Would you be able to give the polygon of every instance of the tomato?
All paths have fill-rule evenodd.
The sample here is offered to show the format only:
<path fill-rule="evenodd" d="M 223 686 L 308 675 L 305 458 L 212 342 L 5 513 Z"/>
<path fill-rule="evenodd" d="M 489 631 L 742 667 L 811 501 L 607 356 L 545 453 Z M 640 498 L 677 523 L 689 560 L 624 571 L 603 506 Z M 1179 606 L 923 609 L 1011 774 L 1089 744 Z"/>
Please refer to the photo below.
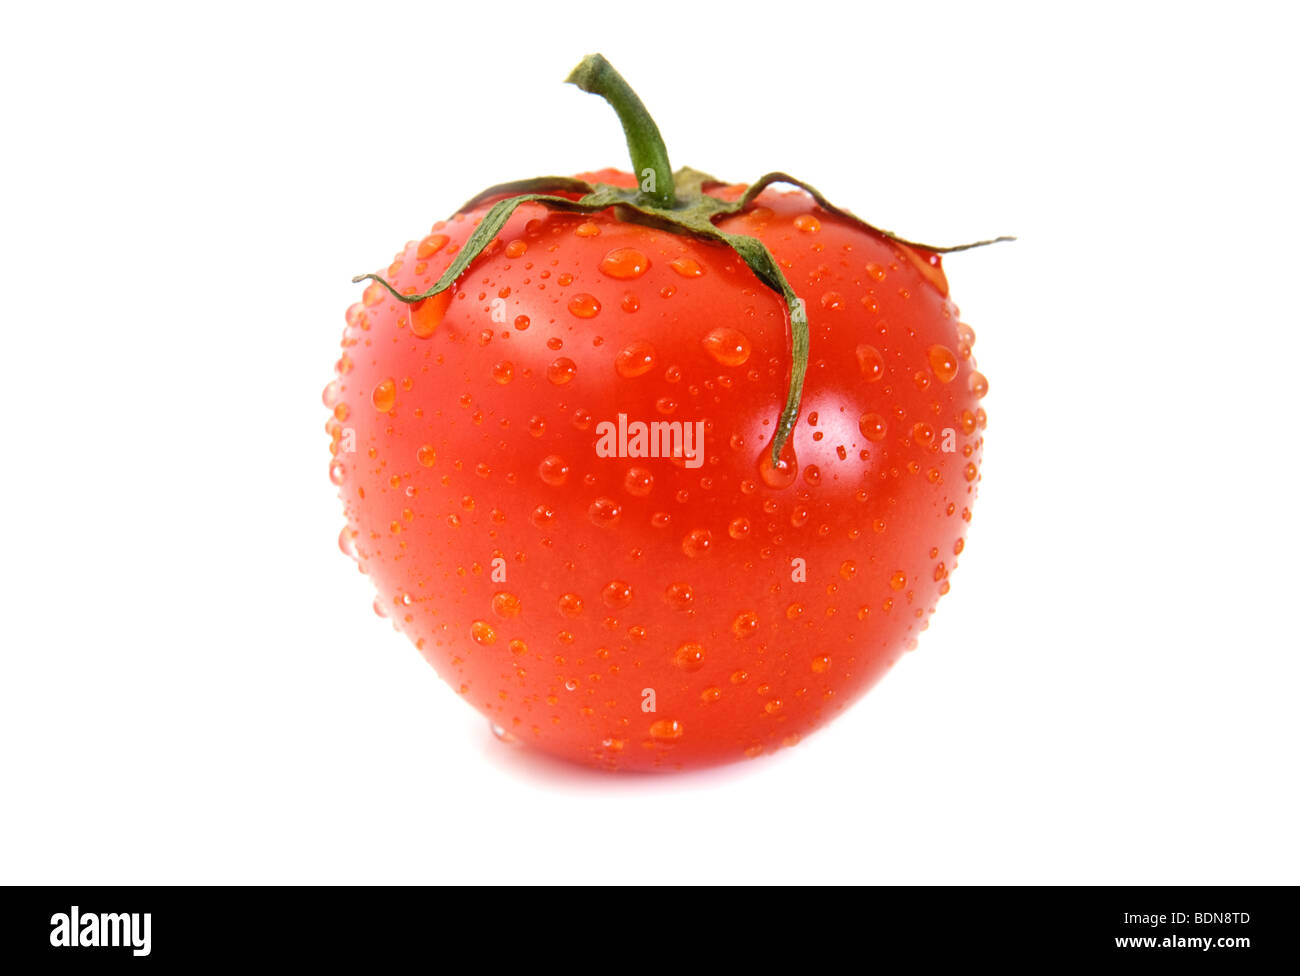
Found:
<path fill-rule="evenodd" d="M 618 207 L 568 213 L 541 202 L 520 202 L 450 289 L 416 302 L 449 268 L 493 210 L 492 198 L 469 207 L 402 251 L 347 313 L 342 356 L 324 398 L 331 413 L 331 478 L 339 487 L 348 520 L 339 544 L 375 582 L 376 608 L 409 637 L 432 666 L 505 737 L 561 757 L 615 770 L 685 769 L 755 756 L 794 744 L 853 702 L 915 644 L 960 557 L 980 474 L 987 381 L 975 368 L 972 331 L 958 319 L 938 254 L 900 241 L 819 203 L 808 191 L 767 188 L 713 226 L 765 244 L 807 313 L 809 354 L 796 421 L 783 445 L 776 433 L 792 384 L 792 307 L 725 242 L 631 220 Z M 575 179 L 636 191 L 637 176 L 608 170 Z M 745 186 L 707 183 L 702 194 L 723 202 L 741 200 Z"/>

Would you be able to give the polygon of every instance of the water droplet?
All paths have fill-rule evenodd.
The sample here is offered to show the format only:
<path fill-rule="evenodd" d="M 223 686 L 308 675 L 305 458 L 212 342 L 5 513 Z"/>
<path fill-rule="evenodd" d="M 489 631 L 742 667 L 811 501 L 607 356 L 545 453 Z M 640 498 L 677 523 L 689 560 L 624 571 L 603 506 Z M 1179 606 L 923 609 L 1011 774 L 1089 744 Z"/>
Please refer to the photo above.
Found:
<path fill-rule="evenodd" d="M 508 384 L 513 379 L 513 364 L 509 361 L 501 361 L 494 364 L 492 371 L 492 375 L 495 382 L 502 385 Z"/>
<path fill-rule="evenodd" d="M 670 266 L 675 272 L 684 277 L 691 278 L 699 277 L 705 274 L 704 270 L 697 261 L 689 257 L 680 257 L 670 262 Z"/>
<path fill-rule="evenodd" d="M 825 673 L 830 669 L 832 661 L 829 655 L 822 655 L 813 658 L 811 662 L 811 670 L 816 673 Z"/>
<path fill-rule="evenodd" d="M 666 589 L 665 594 L 666 603 L 674 609 L 683 611 L 691 608 L 694 604 L 695 595 L 693 589 L 689 584 L 682 582 L 671 583 Z"/>
<path fill-rule="evenodd" d="M 631 585 L 621 580 L 615 580 L 608 583 L 602 590 L 602 600 L 606 606 L 612 609 L 622 609 L 629 605 L 633 596 L 633 591 Z"/>
<path fill-rule="evenodd" d="M 985 376 L 978 371 L 973 371 L 969 378 L 969 388 L 972 394 L 977 398 L 982 398 L 988 393 L 988 382 Z"/>
<path fill-rule="evenodd" d="M 795 218 L 793 222 L 794 226 L 800 231 L 804 233 L 815 233 L 819 232 L 821 228 L 821 224 L 817 217 L 810 214 L 804 214 Z"/>
<path fill-rule="evenodd" d="M 516 239 L 509 242 L 505 247 L 504 252 L 507 257 L 514 259 L 521 257 L 526 253 L 528 247 L 527 242 L 521 239 Z"/>
<path fill-rule="evenodd" d="M 863 344 L 856 347 L 856 355 L 860 371 L 865 379 L 869 382 L 875 382 L 883 378 L 885 370 L 885 363 L 882 355 L 876 347 L 868 344 Z"/>
<path fill-rule="evenodd" d="M 684 727 L 680 721 L 672 719 L 660 719 L 650 726 L 649 733 L 652 739 L 662 742 L 669 742 L 680 738 L 684 732 Z"/>
<path fill-rule="evenodd" d="M 739 366 L 747 361 L 751 352 L 751 345 L 747 336 L 738 330 L 727 327 L 720 327 L 714 329 L 706 335 L 702 341 L 705 349 L 719 364 L 726 366 Z"/>
<path fill-rule="evenodd" d="M 571 593 L 565 593 L 558 598 L 557 607 L 560 613 L 566 617 L 575 618 L 581 615 L 584 607 L 584 602 L 577 594 Z"/>
<path fill-rule="evenodd" d="M 859 428 L 864 437 L 869 441 L 878 442 L 885 438 L 887 431 L 887 423 L 883 417 L 875 413 L 865 413 L 859 419 Z"/>
<path fill-rule="evenodd" d="M 755 612 L 746 612 L 738 615 L 732 620 L 731 629 L 736 638 L 746 638 L 755 633 L 759 628 L 759 618 Z"/>
<path fill-rule="evenodd" d="M 599 266 L 600 271 L 609 277 L 621 280 L 635 279 L 643 275 L 650 265 L 649 259 L 642 251 L 628 247 L 621 247 L 610 250 L 604 257 Z"/>
<path fill-rule="evenodd" d="M 437 253 L 448 243 L 449 239 L 446 235 L 440 234 L 432 234 L 422 239 L 417 248 L 417 258 L 420 260 L 427 260 Z"/>
<path fill-rule="evenodd" d="M 630 494 L 637 497 L 646 497 L 652 492 L 654 481 L 653 474 L 647 469 L 640 467 L 632 467 L 627 471 L 624 481 L 624 488 Z"/>
<path fill-rule="evenodd" d="M 958 372 L 958 361 L 956 355 L 949 349 L 942 345 L 932 345 L 927 352 L 930 365 L 937 379 L 942 383 L 949 383 L 955 378 Z"/>
<path fill-rule="evenodd" d="M 557 357 L 547 368 L 547 377 L 550 382 L 556 385 L 565 385 L 572 381 L 576 375 L 577 367 L 573 360 L 567 357 Z"/>
<path fill-rule="evenodd" d="M 338 539 L 338 545 L 341 552 L 346 556 L 355 560 L 358 556 L 355 544 L 355 538 L 356 532 L 346 525 L 340 532 Z"/>
<path fill-rule="evenodd" d="M 568 463 L 562 458 L 557 455 L 548 455 L 539 465 L 539 476 L 544 483 L 553 486 L 563 485 L 567 479 L 570 469 Z"/>
<path fill-rule="evenodd" d="M 495 643 L 497 636 L 495 630 L 485 620 L 475 620 L 471 626 L 471 637 L 479 645 L 487 646 Z"/>
<path fill-rule="evenodd" d="M 514 326 L 516 330 L 521 331 L 527 330 L 531 324 L 529 316 L 520 314 L 514 319 Z"/>
<path fill-rule="evenodd" d="M 856 574 L 857 570 L 856 564 L 852 560 L 847 560 L 841 563 L 839 570 L 839 575 L 846 581 L 852 580 Z"/>
<path fill-rule="evenodd" d="M 345 469 L 342 461 L 334 460 L 329 464 L 329 479 L 334 485 L 339 486 L 343 484 L 345 473 Z"/>
<path fill-rule="evenodd" d="M 495 593 L 491 600 L 491 606 L 494 613 L 504 619 L 510 619 L 518 617 L 521 611 L 521 603 L 517 595 L 503 591 Z"/>
<path fill-rule="evenodd" d="M 433 335 L 443 320 L 453 298 L 453 292 L 450 288 L 429 298 L 408 306 L 408 324 L 412 334 L 418 338 L 427 338 Z"/>
<path fill-rule="evenodd" d="M 706 555 L 711 549 L 713 542 L 712 533 L 706 529 L 693 529 L 685 536 L 682 543 L 682 550 L 687 556 L 695 558 Z"/>
<path fill-rule="evenodd" d="M 503 727 L 495 723 L 491 723 L 491 730 L 493 735 L 502 742 L 511 745 L 515 744 L 519 741 L 517 737 L 508 731 Z"/>
<path fill-rule="evenodd" d="M 573 296 L 569 301 L 567 307 L 569 312 L 576 317 L 583 319 L 591 319 L 600 313 L 601 306 L 598 300 L 592 295 L 585 293 L 580 293 Z"/>
<path fill-rule="evenodd" d="M 393 409 L 396 399 L 396 385 L 394 380 L 390 378 L 384 380 L 377 384 L 372 393 L 372 403 L 378 412 L 385 413 Z"/>
<path fill-rule="evenodd" d="M 732 539 L 739 540 L 746 538 L 750 535 L 751 529 L 751 523 L 746 517 L 737 517 L 731 521 L 728 527 L 728 534 Z"/>
<path fill-rule="evenodd" d="M 763 483 L 772 489 L 785 489 L 795 482 L 798 472 L 798 464 L 793 447 L 792 439 L 788 439 L 776 461 L 772 459 L 772 441 L 764 446 L 757 460 L 758 472 Z"/>
<path fill-rule="evenodd" d="M 619 375 L 625 378 L 632 378 L 640 376 L 652 370 L 656 364 L 656 353 L 652 344 L 643 340 L 638 340 L 631 343 L 619 352 L 615 360 L 615 368 Z"/>
<path fill-rule="evenodd" d="M 674 655 L 674 664 L 683 671 L 694 672 L 700 670 L 704 664 L 704 649 L 699 643 L 683 643 L 676 651 Z"/>
<path fill-rule="evenodd" d="M 890 588 L 896 591 L 901 591 L 906 586 L 907 578 L 906 574 L 901 570 L 893 573 L 890 578 L 889 583 Z"/>
<path fill-rule="evenodd" d="M 592 523 L 602 528 L 611 528 L 618 523 L 621 512 L 621 506 L 614 500 L 602 497 L 595 500 L 589 508 L 588 515 Z"/>

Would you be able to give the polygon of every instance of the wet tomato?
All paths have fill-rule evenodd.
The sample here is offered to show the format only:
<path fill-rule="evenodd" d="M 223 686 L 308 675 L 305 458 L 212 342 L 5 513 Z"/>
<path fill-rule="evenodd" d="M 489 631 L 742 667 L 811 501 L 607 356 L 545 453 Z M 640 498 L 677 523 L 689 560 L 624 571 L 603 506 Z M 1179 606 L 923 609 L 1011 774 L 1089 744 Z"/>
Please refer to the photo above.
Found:
<path fill-rule="evenodd" d="M 958 320 L 938 254 L 900 241 L 817 201 L 808 191 L 767 187 L 734 210 L 709 217 L 720 233 L 762 242 L 797 298 L 789 302 L 728 242 L 636 220 L 616 206 L 566 211 L 552 201 L 518 201 L 502 222 L 495 193 L 406 245 L 349 311 L 335 378 L 326 389 L 332 462 L 348 522 L 339 544 L 375 582 L 376 608 L 409 637 L 437 672 L 509 739 L 571 760 L 616 769 L 682 769 L 756 756 L 793 744 L 851 704 L 915 644 L 961 555 L 980 472 L 986 381 L 974 366 L 972 330 Z M 806 313 L 806 374 L 786 437 L 779 433 L 800 354 L 792 329 Z M 645 180 L 610 169 L 576 178 L 586 184 L 638 193 Z M 744 199 L 745 187 L 706 181 L 698 195 L 730 204 Z M 468 247 L 477 253 L 449 288 L 421 299 Z M 582 191 L 560 186 L 557 198 L 581 201 Z"/>

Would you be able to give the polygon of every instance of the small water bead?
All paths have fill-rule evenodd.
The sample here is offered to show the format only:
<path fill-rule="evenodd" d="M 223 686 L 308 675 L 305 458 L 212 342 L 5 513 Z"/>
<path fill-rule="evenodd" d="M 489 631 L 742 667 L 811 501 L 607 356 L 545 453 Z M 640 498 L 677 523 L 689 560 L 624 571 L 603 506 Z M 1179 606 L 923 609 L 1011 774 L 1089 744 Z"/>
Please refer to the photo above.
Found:
<path fill-rule="evenodd" d="M 372 402 L 376 410 L 382 413 L 387 413 L 393 409 L 396 399 L 396 382 L 390 378 L 384 380 L 377 384 L 372 393 Z"/>
<path fill-rule="evenodd" d="M 936 378 L 942 383 L 950 383 L 956 376 L 959 369 L 957 357 L 951 350 L 944 346 L 935 344 L 928 349 L 928 359 Z"/>
<path fill-rule="evenodd" d="M 811 670 L 815 673 L 823 674 L 829 671 L 832 662 L 829 655 L 821 655 L 811 659 Z"/>
<path fill-rule="evenodd" d="M 635 340 L 618 353 L 615 360 L 615 367 L 618 374 L 625 378 L 633 378 L 643 375 L 653 369 L 657 363 L 656 352 L 652 344 L 644 340 Z"/>
<path fill-rule="evenodd" d="M 475 620 L 471 626 L 471 636 L 475 643 L 484 646 L 488 646 L 495 643 L 497 639 L 496 633 L 490 624 L 483 620 Z"/>
<path fill-rule="evenodd" d="M 527 424 L 527 428 L 530 435 L 536 438 L 540 438 L 544 434 L 546 427 L 546 422 L 540 415 L 532 415 Z"/>
<path fill-rule="evenodd" d="M 857 570 L 856 564 L 851 560 L 845 560 L 839 568 L 839 574 L 841 578 L 847 581 L 851 580 L 855 577 Z"/>
<path fill-rule="evenodd" d="M 567 357 L 557 357 L 547 368 L 546 374 L 549 381 L 556 385 L 565 385 L 572 381 L 576 375 L 577 367 L 573 360 Z"/>
<path fill-rule="evenodd" d="M 450 239 L 444 234 L 431 234 L 420 241 L 417 247 L 417 259 L 422 260 L 427 260 L 444 248 Z"/>
<path fill-rule="evenodd" d="M 665 599 L 669 606 L 676 610 L 684 611 L 693 608 L 695 596 L 692 586 L 684 582 L 674 582 L 665 589 Z"/>
<path fill-rule="evenodd" d="M 751 636 L 758 630 L 760 625 L 758 615 L 753 612 L 745 612 L 738 615 L 732 620 L 731 629 L 735 636 L 742 639 Z"/>
<path fill-rule="evenodd" d="M 700 697 L 701 701 L 708 703 L 712 703 L 721 699 L 722 695 L 721 689 L 715 686 L 710 686 L 702 691 Z"/>
<path fill-rule="evenodd" d="M 408 307 L 408 324 L 412 334 L 418 338 L 426 339 L 433 335 L 443 320 L 453 298 L 453 291 L 449 289 L 427 299 L 414 303 Z"/>
<path fill-rule="evenodd" d="M 682 551 L 689 557 L 696 558 L 704 556 L 711 550 L 713 542 L 712 533 L 706 529 L 693 529 L 685 536 L 682 542 Z"/>
<path fill-rule="evenodd" d="M 673 658 L 675 666 L 684 671 L 695 672 L 701 669 L 704 665 L 704 649 L 700 644 L 691 642 L 683 644 L 677 648 Z"/>
<path fill-rule="evenodd" d="M 524 331 L 528 329 L 531 323 L 529 316 L 521 314 L 516 317 L 513 324 L 515 329 L 519 331 Z"/>
<path fill-rule="evenodd" d="M 728 533 L 731 538 L 737 540 L 748 538 L 751 532 L 751 524 L 748 518 L 742 517 L 737 517 L 730 522 L 728 528 Z"/>
<path fill-rule="evenodd" d="M 859 419 L 859 430 L 868 441 L 878 442 L 884 439 L 887 433 L 887 424 L 885 418 L 875 413 L 865 413 Z"/>
<path fill-rule="evenodd" d="M 650 265 L 648 257 L 640 250 L 628 247 L 621 247 L 610 250 L 604 257 L 599 266 L 599 270 L 609 277 L 621 280 L 628 280 L 640 277 L 647 271 Z"/>
<path fill-rule="evenodd" d="M 525 254 L 528 248 L 527 242 L 521 239 L 516 239 L 509 242 L 505 247 L 504 252 L 507 257 L 514 259 L 521 257 Z"/>
<path fill-rule="evenodd" d="M 772 442 L 765 445 L 757 460 L 758 473 L 763 483 L 773 489 L 786 489 L 795 482 L 798 474 L 798 463 L 794 452 L 792 440 L 787 440 L 778 459 L 774 461 L 772 454 Z"/>
<path fill-rule="evenodd" d="M 673 719 L 660 719 L 651 724 L 649 731 L 651 738 L 660 742 L 669 742 L 679 739 L 684 733 L 684 727 L 680 721 Z"/>
<path fill-rule="evenodd" d="M 492 376 L 495 382 L 502 385 L 508 384 L 513 379 L 514 371 L 513 364 L 509 361 L 502 361 L 495 363 L 492 369 Z"/>
<path fill-rule="evenodd" d="M 574 229 L 574 235 L 583 238 L 590 238 L 600 236 L 602 232 L 599 225 L 590 221 L 584 221 Z"/>
<path fill-rule="evenodd" d="M 608 583 L 602 590 L 602 600 L 606 606 L 612 609 L 623 609 L 629 605 L 633 597 L 633 590 L 630 584 L 621 580 L 615 580 Z"/>
<path fill-rule="evenodd" d="M 494 613 L 503 619 L 510 619 L 518 617 L 521 611 L 521 603 L 517 595 L 504 591 L 494 593 L 491 599 L 491 607 Z"/>
<path fill-rule="evenodd" d="M 342 461 L 334 460 L 329 464 L 329 478 L 332 483 L 337 486 L 342 486 L 345 475 L 345 469 Z"/>
<path fill-rule="evenodd" d="M 555 509 L 548 505 L 544 504 L 540 504 L 535 507 L 530 515 L 530 520 L 537 528 L 542 528 L 549 524 L 555 517 L 556 513 Z"/>
<path fill-rule="evenodd" d="M 544 483 L 553 486 L 560 486 L 565 483 L 570 472 L 570 466 L 565 460 L 557 455 L 548 455 L 539 465 L 539 476 Z"/>
<path fill-rule="evenodd" d="M 795 228 L 801 232 L 810 234 L 819 232 L 821 228 L 821 224 L 817 217 L 810 214 L 804 214 L 795 218 L 793 222 Z"/>
<path fill-rule="evenodd" d="M 727 327 L 718 327 L 709 332 L 702 341 L 705 350 L 720 364 L 726 366 L 740 366 L 748 360 L 751 353 L 751 344 L 747 336 L 738 330 Z"/>
<path fill-rule="evenodd" d="M 592 319 L 601 312 L 601 305 L 595 297 L 587 293 L 580 293 L 572 296 L 567 305 L 568 311 L 576 317 L 583 319 Z"/>
<path fill-rule="evenodd" d="M 969 378 L 969 388 L 971 392 L 977 399 L 982 398 L 988 393 L 988 382 L 985 376 L 978 371 L 973 371 Z"/>
<path fill-rule="evenodd" d="M 675 272 L 683 277 L 692 278 L 704 275 L 704 270 L 697 261 L 689 257 L 680 257 L 670 262 L 670 266 Z"/>
<path fill-rule="evenodd" d="M 491 723 L 490 726 L 492 733 L 497 739 L 506 744 L 511 745 L 517 744 L 519 740 L 516 736 L 497 723 Z"/>
<path fill-rule="evenodd" d="M 558 598 L 557 607 L 559 611 L 564 617 L 575 618 L 581 615 L 584 607 L 584 603 L 580 596 L 574 593 L 565 593 Z"/>
<path fill-rule="evenodd" d="M 890 588 L 896 591 L 901 591 L 906 586 L 907 578 L 906 574 L 900 570 L 892 574 L 889 580 L 889 584 Z"/>
<path fill-rule="evenodd" d="M 384 287 L 376 282 L 367 286 L 363 293 L 362 300 L 363 305 L 367 307 L 373 307 L 383 302 L 388 295 L 388 293 Z"/>
<path fill-rule="evenodd" d="M 340 532 L 338 539 L 338 545 L 341 552 L 346 556 L 355 560 L 358 556 L 355 543 L 356 531 L 346 525 Z"/>
<path fill-rule="evenodd" d="M 611 499 L 602 497 L 595 500 L 589 508 L 588 515 L 591 522 L 595 525 L 602 528 L 609 528 L 614 526 L 618 523 L 622 510 L 620 504 Z"/>
<path fill-rule="evenodd" d="M 877 348 L 868 344 L 858 345 L 855 351 L 860 371 L 867 382 L 876 382 L 883 378 L 885 370 L 885 364 L 883 356 Z"/>
<path fill-rule="evenodd" d="M 963 471 L 964 477 L 967 482 L 974 482 L 978 476 L 978 469 L 974 463 L 967 462 Z"/>
<path fill-rule="evenodd" d="M 624 479 L 624 489 L 630 494 L 636 497 L 647 497 L 653 489 L 654 479 L 653 475 L 648 469 L 640 467 L 632 467 L 627 472 Z"/>

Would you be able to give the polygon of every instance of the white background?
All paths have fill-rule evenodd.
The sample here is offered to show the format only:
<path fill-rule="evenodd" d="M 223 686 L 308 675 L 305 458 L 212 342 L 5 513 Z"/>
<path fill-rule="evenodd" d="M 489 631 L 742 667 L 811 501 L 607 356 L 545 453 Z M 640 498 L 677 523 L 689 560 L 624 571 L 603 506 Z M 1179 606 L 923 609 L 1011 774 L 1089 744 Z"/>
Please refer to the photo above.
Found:
<path fill-rule="evenodd" d="M 48 883 L 433 882 L 1298 883 L 1296 533 L 1297 236 L 1294 9 L 1282 4 L 1022 6 L 872 3 L 729 4 L 449 5 L 10 5 L 0 61 L 2 333 L 4 574 L 0 677 L 0 881 Z M 673 159 L 739 181 L 784 168 L 882 226 L 939 243 L 1015 232 L 1020 242 L 949 258 L 947 272 L 991 384 L 985 472 L 966 555 L 920 649 L 833 726 L 774 758 L 677 778 L 613 778 L 532 759 L 504 745 L 371 608 L 369 586 L 336 549 L 342 509 L 329 482 L 321 389 L 330 376 L 355 273 L 373 268 L 485 184 L 625 163 L 621 132 L 605 104 L 560 82 L 584 53 L 605 52 L 655 112 Z"/>

